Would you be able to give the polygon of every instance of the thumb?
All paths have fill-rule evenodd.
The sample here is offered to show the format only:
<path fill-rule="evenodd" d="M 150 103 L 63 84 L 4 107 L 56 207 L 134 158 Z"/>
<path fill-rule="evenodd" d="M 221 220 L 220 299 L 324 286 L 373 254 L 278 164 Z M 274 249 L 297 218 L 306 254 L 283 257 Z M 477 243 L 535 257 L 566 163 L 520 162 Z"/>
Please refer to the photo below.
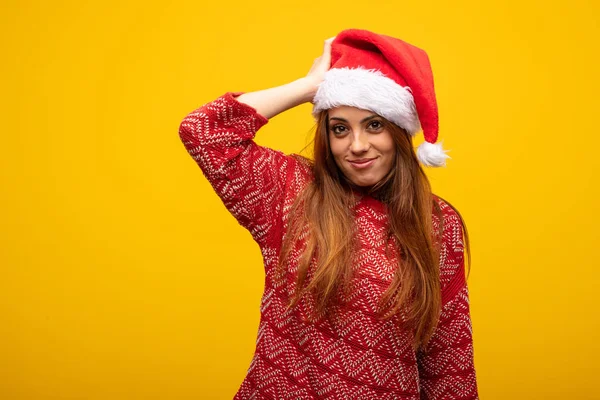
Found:
<path fill-rule="evenodd" d="M 335 36 L 325 40 L 324 45 L 322 57 L 322 62 L 329 68 L 331 61 L 331 44 L 335 38 Z"/>

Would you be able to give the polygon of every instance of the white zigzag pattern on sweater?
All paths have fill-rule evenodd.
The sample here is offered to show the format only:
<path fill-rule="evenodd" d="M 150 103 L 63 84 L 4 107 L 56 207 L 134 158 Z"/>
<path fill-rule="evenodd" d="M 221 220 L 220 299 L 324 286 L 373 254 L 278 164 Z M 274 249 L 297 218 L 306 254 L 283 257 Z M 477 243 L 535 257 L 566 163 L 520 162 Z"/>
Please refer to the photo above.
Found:
<path fill-rule="evenodd" d="M 415 354 L 411 346 L 412 334 L 395 328 L 395 320 L 379 321 L 374 313 L 379 298 L 393 277 L 395 264 L 387 258 L 383 250 L 388 243 L 384 209 L 361 201 L 356 208 L 357 233 L 360 245 L 354 266 L 357 273 L 348 307 L 336 310 L 334 318 L 314 323 L 304 322 L 301 317 L 307 315 L 313 304 L 305 299 L 296 310 L 286 310 L 286 296 L 292 289 L 274 280 L 279 250 L 276 244 L 285 230 L 288 214 L 295 198 L 311 178 L 310 165 L 302 159 L 256 145 L 252 140 L 257 130 L 268 121 L 250 107 L 236 101 L 229 93 L 189 114 L 180 125 L 181 140 L 232 215 L 247 228 L 260 246 L 265 264 L 266 284 L 260 307 L 261 319 L 257 335 L 256 350 L 246 377 L 234 398 L 243 399 L 477 399 L 467 286 L 462 287 L 456 296 L 444 305 L 440 322 L 433 338 L 423 353 Z M 446 203 L 440 201 L 446 225 L 443 237 L 440 278 L 443 287 L 449 284 L 462 266 L 462 236 L 458 217 Z M 302 248 L 299 243 L 291 255 L 289 273 L 295 274 Z M 441 222 L 434 217 L 434 230 Z"/>

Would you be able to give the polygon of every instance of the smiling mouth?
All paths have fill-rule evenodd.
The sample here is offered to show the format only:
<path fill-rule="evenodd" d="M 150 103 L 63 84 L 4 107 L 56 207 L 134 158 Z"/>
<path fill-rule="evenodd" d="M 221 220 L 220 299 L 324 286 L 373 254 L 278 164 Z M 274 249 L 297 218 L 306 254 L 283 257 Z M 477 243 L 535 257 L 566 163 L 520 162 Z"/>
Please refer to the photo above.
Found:
<path fill-rule="evenodd" d="M 365 168 L 371 165 L 372 165 L 376 158 L 371 158 L 369 159 L 349 160 L 348 161 L 353 167 L 358 168 Z"/>

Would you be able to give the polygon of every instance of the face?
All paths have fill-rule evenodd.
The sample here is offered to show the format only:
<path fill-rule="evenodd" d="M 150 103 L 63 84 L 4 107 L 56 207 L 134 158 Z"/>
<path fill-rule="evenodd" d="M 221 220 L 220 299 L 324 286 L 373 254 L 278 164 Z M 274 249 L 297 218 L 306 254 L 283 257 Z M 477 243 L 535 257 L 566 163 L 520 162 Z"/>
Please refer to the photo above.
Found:
<path fill-rule="evenodd" d="M 372 112 L 349 106 L 340 106 L 329 110 L 328 122 L 329 126 L 328 134 L 331 151 L 336 163 L 347 179 L 358 186 L 366 187 L 374 185 L 386 176 L 393 166 L 396 151 L 396 147 L 391 134 L 385 127 L 383 118 Z"/>

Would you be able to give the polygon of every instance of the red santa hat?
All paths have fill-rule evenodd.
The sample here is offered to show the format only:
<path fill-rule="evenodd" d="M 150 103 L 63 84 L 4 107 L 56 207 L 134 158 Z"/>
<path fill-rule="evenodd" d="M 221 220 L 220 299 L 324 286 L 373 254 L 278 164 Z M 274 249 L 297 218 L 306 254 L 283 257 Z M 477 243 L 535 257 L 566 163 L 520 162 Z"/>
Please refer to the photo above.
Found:
<path fill-rule="evenodd" d="M 441 143 L 436 143 L 438 136 L 438 112 L 432 72 L 428 56 L 425 51 L 399 39 L 359 29 L 348 29 L 339 33 L 331 43 L 331 65 L 319 87 L 313 101 L 313 114 L 315 118 L 321 111 L 339 106 L 346 105 L 372 111 L 401 127 L 413 136 L 422 129 L 426 140 L 417 148 L 417 157 L 424 165 L 437 167 L 444 166 L 446 158 L 450 158 L 443 149 Z"/>

